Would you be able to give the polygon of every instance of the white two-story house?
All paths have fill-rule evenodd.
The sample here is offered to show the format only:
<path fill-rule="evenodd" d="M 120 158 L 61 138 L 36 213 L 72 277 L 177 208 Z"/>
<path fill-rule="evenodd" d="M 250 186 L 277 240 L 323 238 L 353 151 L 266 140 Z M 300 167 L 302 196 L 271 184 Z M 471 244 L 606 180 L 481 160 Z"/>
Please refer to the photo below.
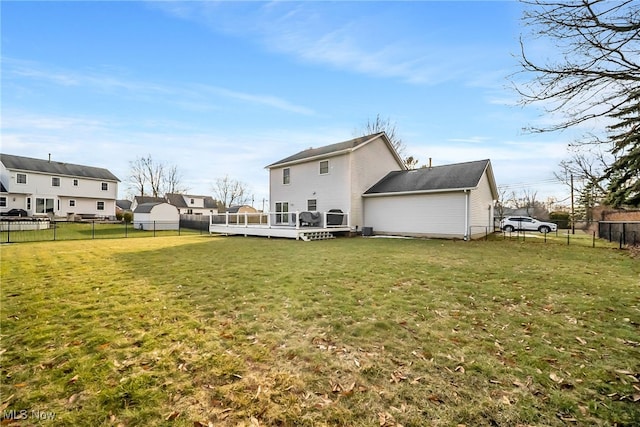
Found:
<path fill-rule="evenodd" d="M 47 160 L 4 154 L 0 154 L 0 212 L 7 212 L 12 209 L 21 209 L 26 211 L 28 216 L 43 216 L 66 217 L 72 214 L 93 217 L 111 217 L 115 215 L 119 179 L 107 169 Z"/>
<path fill-rule="evenodd" d="M 269 165 L 270 185 L 270 210 L 275 214 L 275 224 L 290 224 L 296 221 L 290 213 L 307 211 L 325 212 L 338 208 L 349 215 L 348 225 L 356 231 L 368 229 L 375 234 L 397 235 L 469 239 L 483 236 L 493 230 L 494 201 L 499 197 L 490 159 L 453 164 L 426 167 L 409 171 L 384 132 L 317 148 L 307 149 Z M 320 221 L 319 226 L 327 225 Z"/>
<path fill-rule="evenodd" d="M 364 206 L 363 193 L 391 171 L 401 171 L 407 169 L 386 134 L 382 132 L 318 148 L 310 148 L 266 166 L 270 173 L 270 210 L 275 213 L 276 222 L 290 222 L 292 217 L 289 212 L 312 211 L 326 212 L 333 209 L 339 209 L 349 216 L 348 221 L 351 226 L 361 229 L 364 224 Z"/>

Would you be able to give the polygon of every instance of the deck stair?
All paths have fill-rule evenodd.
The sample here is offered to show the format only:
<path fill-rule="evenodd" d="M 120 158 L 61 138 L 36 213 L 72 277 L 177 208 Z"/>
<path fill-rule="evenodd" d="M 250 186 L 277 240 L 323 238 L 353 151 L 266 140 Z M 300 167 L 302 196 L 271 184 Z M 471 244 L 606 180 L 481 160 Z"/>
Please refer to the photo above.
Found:
<path fill-rule="evenodd" d="M 330 232 L 328 231 L 306 231 L 301 233 L 300 234 L 300 238 L 305 241 L 322 240 L 332 239 L 336 237 Z"/>

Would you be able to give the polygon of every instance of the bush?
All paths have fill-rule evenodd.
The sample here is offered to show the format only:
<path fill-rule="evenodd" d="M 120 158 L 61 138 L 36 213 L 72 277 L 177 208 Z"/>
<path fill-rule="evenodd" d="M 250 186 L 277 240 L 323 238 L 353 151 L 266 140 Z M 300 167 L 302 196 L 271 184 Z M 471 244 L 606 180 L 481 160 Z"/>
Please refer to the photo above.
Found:
<path fill-rule="evenodd" d="M 116 218 L 118 221 L 122 221 L 123 219 L 123 213 L 119 211 L 117 211 L 116 214 Z"/>
<path fill-rule="evenodd" d="M 131 223 L 133 218 L 133 213 L 131 212 L 124 212 L 123 217 L 123 221 L 124 219 L 125 223 Z"/>
<path fill-rule="evenodd" d="M 570 225 L 570 214 L 566 212 L 553 212 L 549 214 L 550 220 L 550 221 L 556 223 L 560 229 L 568 229 Z"/>

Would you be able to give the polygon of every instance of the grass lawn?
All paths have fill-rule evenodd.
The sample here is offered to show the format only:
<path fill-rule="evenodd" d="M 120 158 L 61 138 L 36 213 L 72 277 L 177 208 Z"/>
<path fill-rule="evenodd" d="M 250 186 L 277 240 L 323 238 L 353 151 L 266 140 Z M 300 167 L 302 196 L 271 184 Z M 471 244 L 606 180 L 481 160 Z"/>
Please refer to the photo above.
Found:
<path fill-rule="evenodd" d="M 308 243 L 282 239 L 194 236 L 27 243 L 1 246 L 1 404 L 4 418 L 29 416 L 15 425 L 157 426 L 333 426 L 562 426 L 567 425 L 640 426 L 640 261 L 624 251 L 601 247 L 562 244 L 561 236 L 542 245 L 537 239 L 464 242 L 425 240 L 342 238 Z"/>
<path fill-rule="evenodd" d="M 123 238 L 167 236 L 174 236 L 192 234 L 203 234 L 198 230 L 184 228 L 173 230 L 140 230 L 135 228 L 132 224 L 118 223 L 86 222 L 82 223 L 74 222 L 57 222 L 48 229 L 40 230 L 14 231 L 4 231 L 0 232 L 0 243 L 72 240 Z"/>

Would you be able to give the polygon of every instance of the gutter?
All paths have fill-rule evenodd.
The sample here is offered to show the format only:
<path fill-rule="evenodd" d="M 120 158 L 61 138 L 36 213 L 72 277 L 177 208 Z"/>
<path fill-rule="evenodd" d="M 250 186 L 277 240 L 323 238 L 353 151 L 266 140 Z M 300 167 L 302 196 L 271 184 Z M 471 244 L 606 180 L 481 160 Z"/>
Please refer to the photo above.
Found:
<path fill-rule="evenodd" d="M 470 191 L 467 189 L 464 190 L 465 196 L 465 213 L 464 211 L 465 219 L 465 228 L 463 240 L 468 241 L 469 239 L 469 232 L 468 234 L 469 226 L 469 210 L 470 202 L 469 204 L 470 195 Z"/>
<path fill-rule="evenodd" d="M 395 192 L 377 193 L 363 194 L 362 197 L 384 197 L 400 195 L 408 195 L 431 194 L 435 193 L 458 192 L 462 191 L 466 193 L 471 191 L 477 189 L 477 187 L 473 187 L 471 188 L 456 188 L 442 189 L 432 190 L 410 191 L 401 191 Z"/>

